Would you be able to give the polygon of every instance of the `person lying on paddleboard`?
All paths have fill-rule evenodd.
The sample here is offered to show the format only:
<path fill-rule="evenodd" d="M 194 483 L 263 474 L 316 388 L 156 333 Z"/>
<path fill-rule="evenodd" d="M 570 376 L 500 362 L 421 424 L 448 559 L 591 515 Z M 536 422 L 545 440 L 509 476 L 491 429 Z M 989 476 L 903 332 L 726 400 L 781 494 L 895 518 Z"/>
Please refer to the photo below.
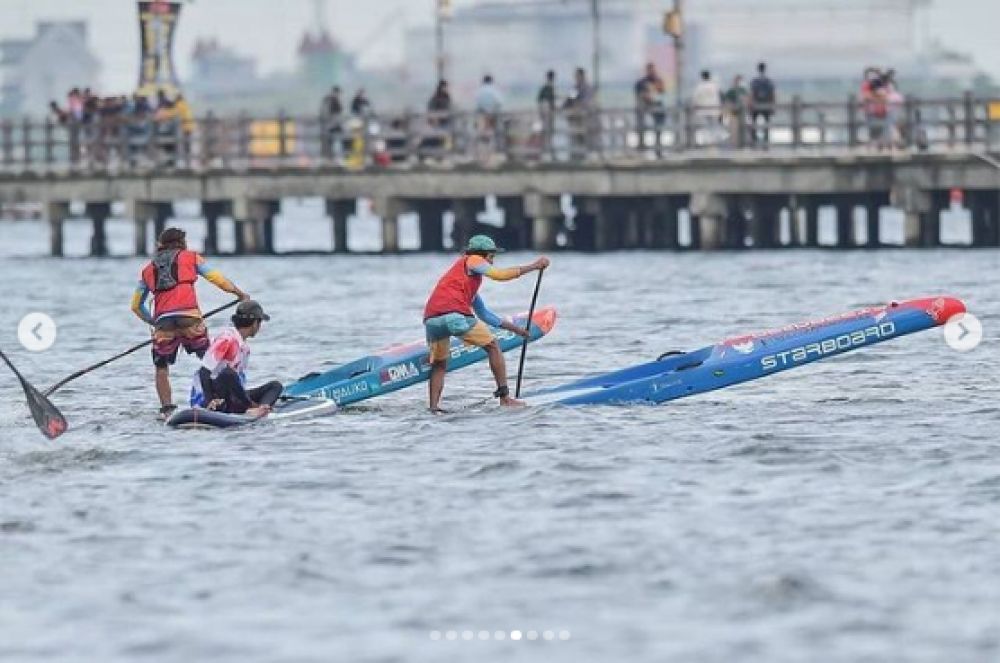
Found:
<path fill-rule="evenodd" d="M 249 299 L 247 295 L 217 270 L 210 268 L 202 256 L 187 249 L 185 232 L 177 228 L 168 228 L 159 235 L 155 257 L 142 270 L 139 283 L 133 294 L 131 308 L 135 315 L 153 328 L 152 360 L 155 367 L 155 384 L 161 407 L 159 412 L 165 419 L 175 410 L 169 376 L 169 367 L 175 363 L 180 348 L 201 358 L 209 346 L 210 340 L 199 305 L 195 284 L 200 276 L 222 290 L 235 295 L 242 300 Z M 146 305 L 151 293 L 153 298 L 153 312 Z"/>
<path fill-rule="evenodd" d="M 269 317 L 257 301 L 247 300 L 240 303 L 232 317 L 233 327 L 224 329 L 213 339 L 202 360 L 202 365 L 194 376 L 190 397 L 190 405 L 229 414 L 245 414 L 256 417 L 268 414 L 283 392 L 283 385 L 275 380 L 254 389 L 246 389 L 246 377 L 250 353 L 249 339 L 255 337 L 260 331 L 263 321 L 270 321 Z"/>
<path fill-rule="evenodd" d="M 487 325 L 503 328 L 525 338 L 530 332 L 498 316 L 488 308 L 478 293 L 484 276 L 496 281 L 509 281 L 528 273 L 546 268 L 551 263 L 547 257 L 540 257 L 529 265 L 501 268 L 492 265 L 496 254 L 501 251 L 490 237 L 478 235 L 471 237 L 464 253 L 440 279 L 428 299 L 423 316 L 432 369 L 429 384 L 429 409 L 435 413 L 441 412 L 439 404 L 443 390 L 450 349 L 450 336 L 460 337 L 466 344 L 482 347 L 486 352 L 498 388 L 494 394 L 503 405 L 523 405 L 510 397 L 504 357 L 496 340 Z"/>

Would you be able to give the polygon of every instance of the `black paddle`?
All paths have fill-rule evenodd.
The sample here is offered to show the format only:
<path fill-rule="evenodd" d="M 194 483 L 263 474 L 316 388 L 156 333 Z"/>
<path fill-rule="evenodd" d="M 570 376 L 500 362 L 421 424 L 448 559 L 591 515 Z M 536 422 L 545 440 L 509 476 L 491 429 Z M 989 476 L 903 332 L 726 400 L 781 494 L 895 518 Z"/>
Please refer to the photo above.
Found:
<path fill-rule="evenodd" d="M 70 382 L 91 372 L 137 351 L 152 344 L 152 339 L 147 340 L 132 347 L 123 352 L 108 359 L 82 369 L 66 377 L 47 389 L 44 393 L 47 397 Z M 209 312 L 203 316 L 206 319 L 218 313 L 237 305 L 240 300 L 234 300 Z"/>
<path fill-rule="evenodd" d="M 24 378 L 4 353 L 0 350 L 0 357 L 17 377 L 27 398 L 27 403 L 33 418 L 40 431 L 49 439 L 55 439 L 68 430 L 68 423 L 58 409 L 43 395 Z"/>
<path fill-rule="evenodd" d="M 526 328 L 529 333 L 524 339 L 521 352 L 515 391 L 515 398 L 519 398 L 521 389 L 522 379 L 527 347 L 530 339 L 530 329 L 542 279 L 544 272 L 544 268 L 539 271 L 528 314 Z"/>

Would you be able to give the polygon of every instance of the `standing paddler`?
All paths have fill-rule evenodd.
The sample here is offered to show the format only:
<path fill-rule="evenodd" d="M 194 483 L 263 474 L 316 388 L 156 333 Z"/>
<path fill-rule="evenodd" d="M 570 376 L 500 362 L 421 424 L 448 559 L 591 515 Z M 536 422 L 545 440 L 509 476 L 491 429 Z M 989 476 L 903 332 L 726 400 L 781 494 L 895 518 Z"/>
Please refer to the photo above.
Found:
<path fill-rule="evenodd" d="M 439 280 L 427 302 L 423 316 L 432 369 L 429 384 L 429 403 L 431 412 L 440 413 L 439 403 L 442 395 L 450 350 L 450 336 L 460 337 L 466 344 L 481 347 L 486 351 L 497 388 L 494 394 L 503 406 L 523 405 L 509 395 L 504 357 L 496 340 L 487 325 L 503 328 L 522 337 L 530 335 L 527 330 L 499 317 L 488 308 L 478 293 L 484 276 L 496 281 L 510 281 L 530 272 L 548 268 L 550 260 L 541 256 L 529 265 L 500 268 L 493 265 L 496 254 L 502 251 L 491 238 L 484 235 L 476 235 L 470 239 L 464 253 Z"/>
<path fill-rule="evenodd" d="M 210 268 L 201 255 L 187 249 L 186 234 L 178 228 L 168 228 L 159 235 L 155 257 L 141 270 L 140 281 L 133 294 L 131 308 L 137 317 L 153 328 L 152 360 L 155 367 L 155 384 L 161 407 L 160 414 L 167 418 L 175 409 L 169 377 L 169 367 L 175 363 L 180 348 L 202 359 L 211 342 L 200 308 L 195 287 L 196 280 L 201 277 L 226 292 L 245 300 L 249 297 L 217 270 Z M 153 312 L 147 308 L 147 299 L 151 293 L 153 298 Z"/>

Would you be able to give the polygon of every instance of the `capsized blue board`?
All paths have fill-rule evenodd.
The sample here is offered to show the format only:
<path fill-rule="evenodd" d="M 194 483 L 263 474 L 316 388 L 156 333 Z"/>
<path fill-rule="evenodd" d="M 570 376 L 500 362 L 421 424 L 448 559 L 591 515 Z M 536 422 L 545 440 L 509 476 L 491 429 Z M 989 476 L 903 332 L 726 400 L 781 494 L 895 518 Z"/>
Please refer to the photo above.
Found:
<path fill-rule="evenodd" d="M 691 352 L 674 354 L 657 360 L 613 372 L 593 376 L 555 387 L 529 392 L 521 397 L 530 405 L 560 404 L 565 405 L 660 403 L 717 389 L 767 376 L 821 359 L 944 324 L 953 316 L 965 312 L 965 305 L 958 299 L 938 297 L 907 301 L 863 309 L 814 321 L 789 325 L 775 330 L 732 338 Z"/>

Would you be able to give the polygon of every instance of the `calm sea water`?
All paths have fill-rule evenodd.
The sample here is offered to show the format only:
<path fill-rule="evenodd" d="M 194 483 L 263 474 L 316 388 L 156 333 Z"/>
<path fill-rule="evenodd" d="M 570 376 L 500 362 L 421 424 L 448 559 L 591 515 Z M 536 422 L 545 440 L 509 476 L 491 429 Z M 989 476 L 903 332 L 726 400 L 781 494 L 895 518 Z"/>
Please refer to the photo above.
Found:
<path fill-rule="evenodd" d="M 58 442 L 47 442 L 32 428 L 17 384 L 8 373 L 0 381 L 0 657 L 12 661 L 480 661 L 960 661 L 996 661 L 1000 655 L 1000 463 L 997 444 L 998 252 L 988 251 L 793 252 L 703 254 L 645 253 L 555 256 L 540 297 L 561 311 L 554 333 L 529 351 L 525 382 L 535 387 L 645 360 L 667 350 L 697 348 L 727 335 L 771 327 L 894 299 L 944 293 L 962 297 L 983 321 L 988 341 L 967 355 L 949 350 L 938 331 L 925 332 L 756 382 L 659 407 L 548 409 L 509 412 L 489 406 L 439 419 L 426 414 L 422 386 L 322 420 L 228 432 L 171 432 L 157 424 L 149 356 L 138 354 L 72 384 L 55 397 L 74 429 Z M 255 345 L 253 379 L 292 378 L 325 365 L 350 360 L 382 345 L 419 338 L 421 306 L 448 257 L 436 256 L 215 259 L 225 272 L 264 303 L 274 318 Z M 127 308 L 140 261 L 12 257 L 46 250 L 41 225 L 1 226 L 0 345 L 39 387 L 141 340 L 145 332 Z M 48 353 L 30 354 L 16 344 L 16 322 L 34 309 L 46 311 L 59 323 L 59 341 Z M 450 375 L 444 399 L 452 408 L 473 403 L 493 390 L 486 366 Z M 487 302 L 504 313 L 527 308 L 534 278 L 483 288 Z M 182 358 L 173 379 L 182 393 L 195 363 Z M 206 307 L 225 300 L 208 286 L 201 289 Z"/>

